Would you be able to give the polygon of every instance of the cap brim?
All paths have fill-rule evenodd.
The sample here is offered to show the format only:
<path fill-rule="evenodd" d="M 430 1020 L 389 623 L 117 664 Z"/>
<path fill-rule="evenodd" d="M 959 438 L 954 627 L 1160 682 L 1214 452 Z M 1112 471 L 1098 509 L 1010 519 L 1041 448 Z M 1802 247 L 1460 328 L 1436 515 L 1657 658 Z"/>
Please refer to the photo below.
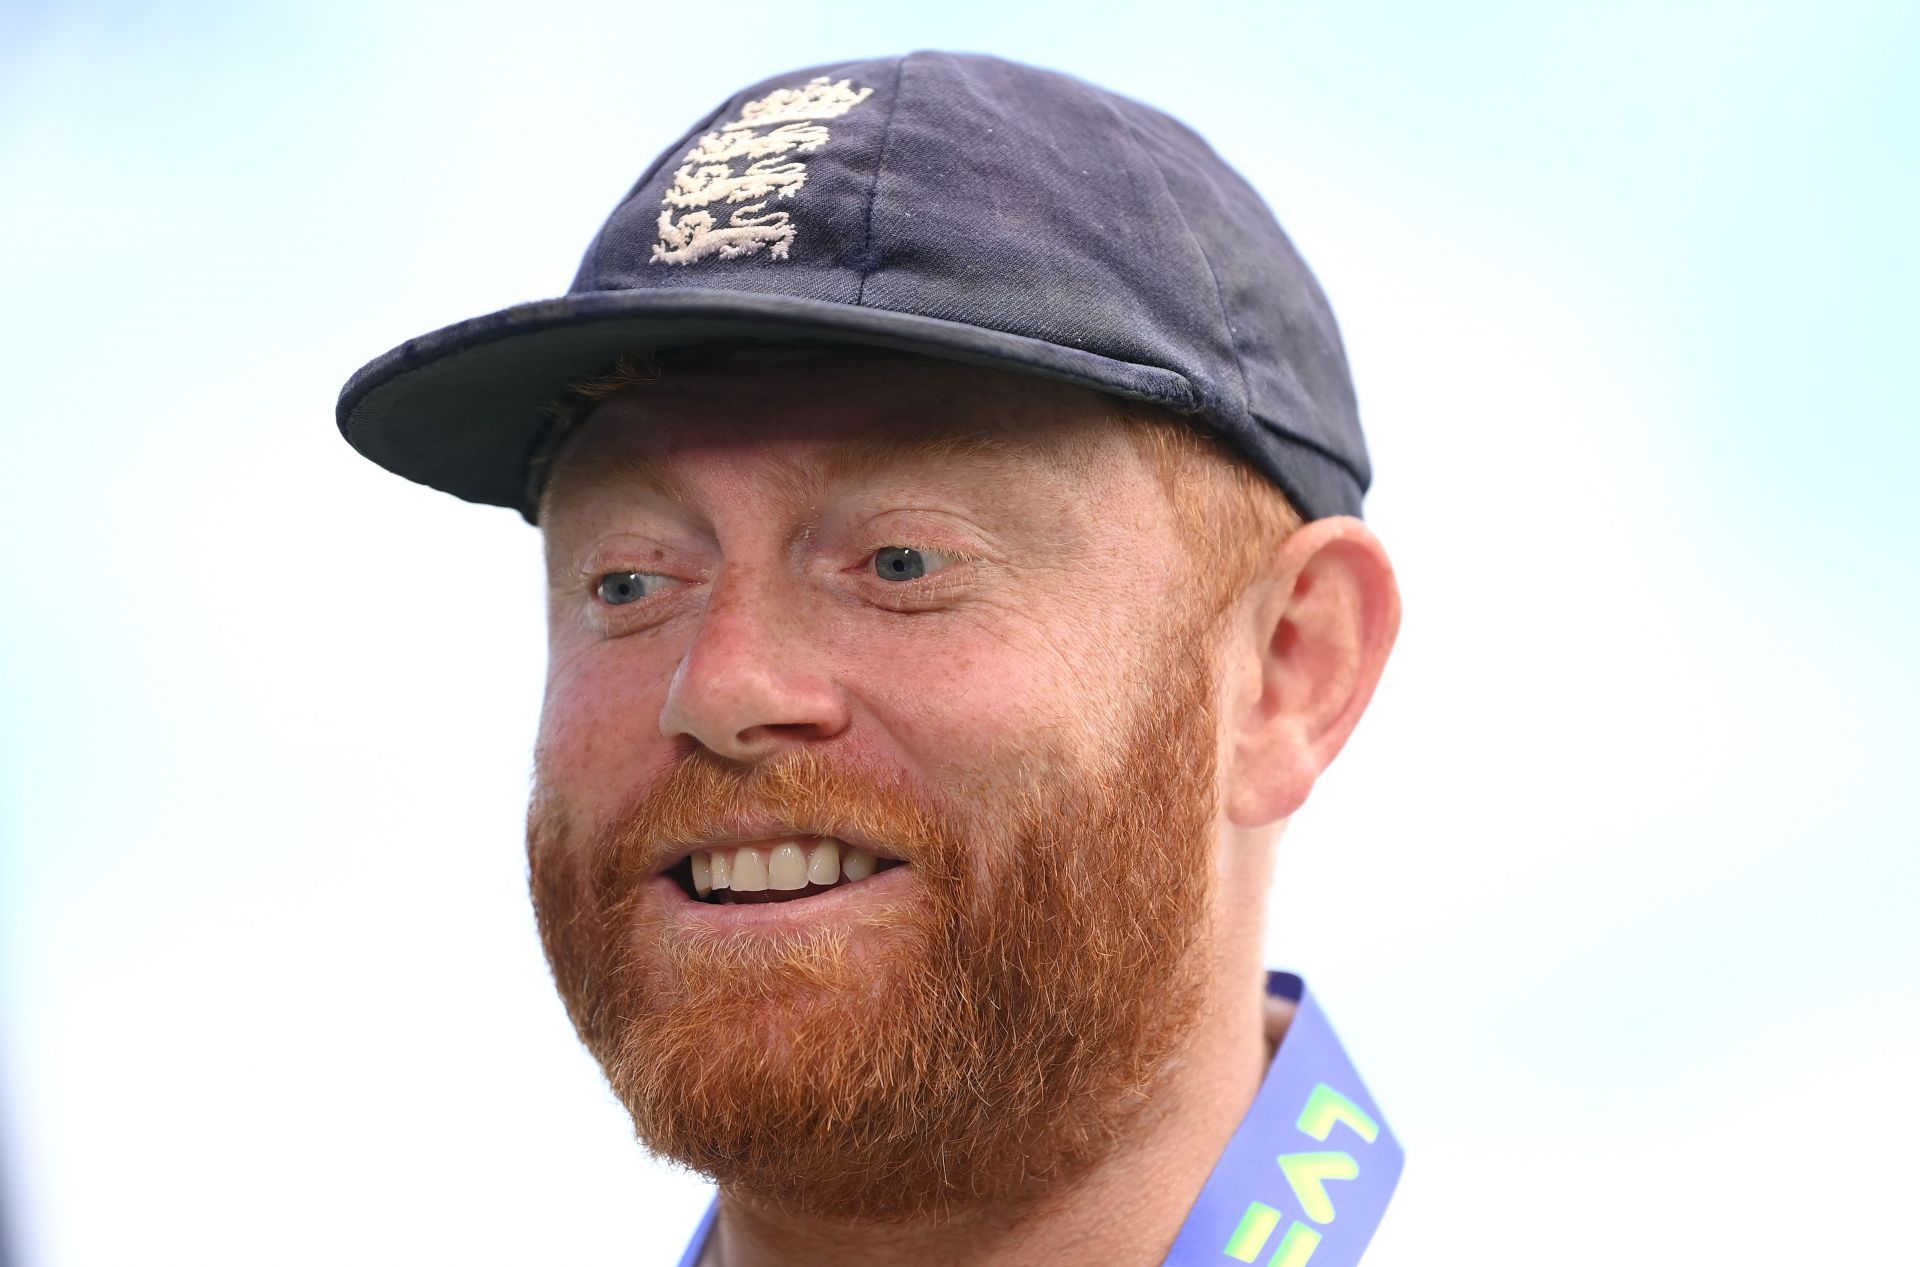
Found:
<path fill-rule="evenodd" d="M 358 452 L 399 475 L 471 501 L 515 508 L 532 520 L 534 509 L 527 464 L 546 436 L 545 408 L 561 399 L 570 383 L 608 372 L 621 356 L 638 350 L 730 340 L 801 341 L 884 347 L 1056 379 L 1193 413 L 1204 408 L 1199 393 L 1186 377 L 1169 369 L 1129 363 L 1045 341 L 928 317 L 816 300 L 742 292 L 679 289 L 596 292 L 525 304 L 449 326 L 403 344 L 365 365 L 346 383 L 337 405 L 341 433 Z"/>

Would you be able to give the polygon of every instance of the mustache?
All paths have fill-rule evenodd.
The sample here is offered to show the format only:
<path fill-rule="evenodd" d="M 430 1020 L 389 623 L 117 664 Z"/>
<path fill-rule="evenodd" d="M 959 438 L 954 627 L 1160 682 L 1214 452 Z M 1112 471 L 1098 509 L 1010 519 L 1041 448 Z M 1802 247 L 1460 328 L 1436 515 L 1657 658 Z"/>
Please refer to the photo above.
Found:
<path fill-rule="evenodd" d="M 903 770 L 831 755 L 814 748 L 796 748 L 764 762 L 744 766 L 695 747 L 645 790 L 602 835 L 600 883 L 615 890 L 628 891 L 694 846 L 709 841 L 795 833 L 869 840 L 937 880 L 957 873 L 959 854 L 950 812 L 937 795 L 916 785 Z"/>

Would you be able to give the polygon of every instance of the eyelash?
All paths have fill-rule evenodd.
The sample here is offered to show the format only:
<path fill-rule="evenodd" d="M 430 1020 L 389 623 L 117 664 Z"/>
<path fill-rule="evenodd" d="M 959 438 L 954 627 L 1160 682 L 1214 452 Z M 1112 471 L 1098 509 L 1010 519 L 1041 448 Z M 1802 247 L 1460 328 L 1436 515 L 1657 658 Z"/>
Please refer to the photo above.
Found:
<path fill-rule="evenodd" d="M 947 566 L 930 571 L 922 577 L 912 580 L 926 580 L 965 564 L 978 561 L 977 557 L 954 547 L 923 545 L 899 541 L 888 541 L 868 550 L 861 560 L 859 567 L 864 572 L 872 573 L 879 554 L 887 550 L 897 549 L 910 551 L 925 556 L 936 556 L 949 560 Z M 894 582 L 894 584 L 904 584 L 909 582 Z"/>
<path fill-rule="evenodd" d="M 676 579 L 665 574 L 648 572 L 640 569 L 621 569 L 596 574 L 590 579 L 589 592 L 596 601 L 608 609 L 619 607 L 641 605 L 658 594 L 644 594 L 626 603 L 614 603 L 605 597 L 604 591 L 610 581 L 627 576 L 637 576 L 660 579 L 671 582 Z"/>
<path fill-rule="evenodd" d="M 927 596 L 959 579 L 951 575 L 966 565 L 979 562 L 980 557 L 955 547 L 905 544 L 898 541 L 888 541 L 867 551 L 858 566 L 860 574 L 877 581 L 883 580 L 875 571 L 875 561 L 882 550 L 903 549 L 948 560 L 947 564 L 921 576 L 900 580 L 884 580 L 883 591 L 903 595 Z M 588 579 L 588 593 L 593 604 L 604 612 L 618 612 L 622 608 L 651 608 L 659 594 L 648 594 L 627 604 L 612 604 L 601 595 L 602 588 L 610 579 L 630 574 L 676 580 L 666 574 L 649 572 L 635 568 L 592 573 Z"/>

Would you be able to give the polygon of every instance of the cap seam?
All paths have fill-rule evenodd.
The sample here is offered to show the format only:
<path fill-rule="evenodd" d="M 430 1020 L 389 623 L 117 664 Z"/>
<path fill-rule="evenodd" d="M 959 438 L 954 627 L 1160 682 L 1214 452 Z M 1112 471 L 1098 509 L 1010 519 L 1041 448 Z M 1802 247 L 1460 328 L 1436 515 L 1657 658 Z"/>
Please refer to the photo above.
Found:
<path fill-rule="evenodd" d="M 1162 185 L 1163 190 L 1183 229 L 1206 268 L 1215 299 L 1217 312 L 1239 382 L 1241 411 L 1246 417 L 1252 418 L 1252 394 L 1241 352 L 1227 309 L 1219 278 L 1211 257 L 1192 226 L 1163 168 L 1144 141 L 1136 122 L 1122 111 L 1116 102 L 1106 101 L 1108 108 L 1122 122 L 1134 144 Z"/>
<path fill-rule="evenodd" d="M 864 294 L 867 278 L 879 270 L 873 261 L 873 224 L 878 182 L 883 171 L 891 136 L 891 131 L 901 98 L 905 67 L 913 55 L 905 54 L 896 62 L 896 76 L 867 194 L 864 219 L 864 237 L 861 251 L 854 262 L 858 280 L 854 302 L 855 306 L 864 306 Z"/>
<path fill-rule="evenodd" d="M 1345 472 L 1364 493 L 1364 483 L 1359 472 L 1355 470 L 1347 458 L 1320 442 L 1264 412 L 1249 411 L 1249 416 L 1285 437 L 1288 443 L 1314 452 Z"/>

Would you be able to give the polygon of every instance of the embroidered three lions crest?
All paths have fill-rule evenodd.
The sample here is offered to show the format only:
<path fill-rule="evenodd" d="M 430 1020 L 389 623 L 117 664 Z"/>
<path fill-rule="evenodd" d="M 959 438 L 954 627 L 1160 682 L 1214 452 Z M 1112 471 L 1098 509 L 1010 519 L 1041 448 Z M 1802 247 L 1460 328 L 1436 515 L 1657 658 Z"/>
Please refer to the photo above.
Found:
<path fill-rule="evenodd" d="M 733 259 L 766 251 L 771 259 L 787 259 L 796 231 L 788 211 L 766 211 L 769 202 L 792 198 L 807 182 L 807 164 L 797 156 L 815 153 L 831 139 L 824 121 L 840 117 L 873 94 L 869 86 L 854 90 L 846 79 L 831 83 L 823 75 L 796 89 L 781 89 L 743 106 L 739 117 L 702 136 L 684 159 L 664 197 L 658 223 L 660 239 L 653 248 L 649 262 L 686 265 L 711 257 Z M 709 208 L 718 204 L 733 205 L 723 224 Z"/>

